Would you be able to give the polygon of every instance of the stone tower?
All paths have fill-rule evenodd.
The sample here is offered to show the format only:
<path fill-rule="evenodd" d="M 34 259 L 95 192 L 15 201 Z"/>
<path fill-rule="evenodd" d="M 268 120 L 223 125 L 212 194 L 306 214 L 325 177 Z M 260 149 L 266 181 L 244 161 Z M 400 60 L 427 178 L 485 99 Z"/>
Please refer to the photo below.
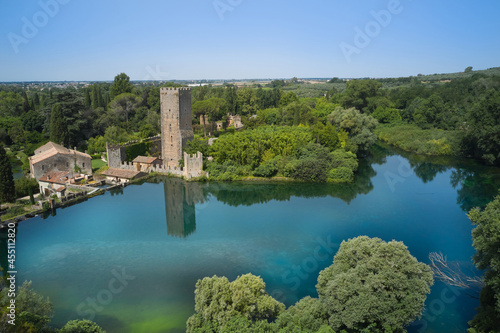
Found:
<path fill-rule="evenodd" d="M 160 92 L 161 112 L 161 130 L 162 156 L 163 162 L 165 166 L 178 166 L 178 162 L 182 157 L 182 148 L 186 145 L 188 141 L 194 138 L 192 126 L 191 95 L 191 88 L 161 88 Z"/>

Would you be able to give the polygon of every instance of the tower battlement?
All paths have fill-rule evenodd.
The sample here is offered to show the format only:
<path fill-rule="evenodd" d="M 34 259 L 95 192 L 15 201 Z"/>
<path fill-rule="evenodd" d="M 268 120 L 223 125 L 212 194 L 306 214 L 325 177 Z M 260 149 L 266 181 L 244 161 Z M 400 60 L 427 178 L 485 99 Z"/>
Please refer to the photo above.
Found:
<path fill-rule="evenodd" d="M 177 91 L 182 91 L 191 90 L 191 88 L 187 87 L 181 87 L 177 88 L 173 87 L 162 87 L 161 89 L 160 87 L 160 92 Z"/>

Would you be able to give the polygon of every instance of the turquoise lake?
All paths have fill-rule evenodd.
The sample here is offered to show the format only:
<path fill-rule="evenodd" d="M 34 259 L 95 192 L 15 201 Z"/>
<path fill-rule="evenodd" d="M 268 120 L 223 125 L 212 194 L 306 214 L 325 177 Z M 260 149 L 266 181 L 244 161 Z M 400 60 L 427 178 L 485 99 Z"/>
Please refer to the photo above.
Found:
<path fill-rule="evenodd" d="M 342 241 L 362 235 L 403 242 L 418 260 L 429 263 L 428 255 L 432 252 L 441 252 L 471 274 L 480 274 L 473 269 L 471 257 L 474 253 L 471 236 L 472 225 L 465 214 L 470 208 L 487 204 L 498 192 L 500 177 L 499 169 L 480 166 L 471 161 L 440 158 L 428 158 L 401 153 L 379 144 L 373 150 L 373 156 L 362 163 L 355 182 L 350 185 L 287 183 L 186 183 L 178 179 L 161 177 L 100 196 L 64 209 L 58 209 L 52 216 L 34 218 L 17 225 L 17 260 L 18 282 L 32 279 L 35 291 L 49 297 L 54 307 L 53 326 L 60 327 L 70 319 L 85 318 L 94 320 L 108 332 L 184 332 L 186 319 L 194 312 L 194 291 L 196 281 L 206 276 L 227 276 L 230 280 L 250 272 L 263 278 L 268 293 L 288 306 L 305 296 L 317 296 L 315 286 L 319 271 L 330 265 Z M 478 305 L 478 291 L 453 288 L 436 281 L 427 300 L 424 316 L 409 327 L 409 332 L 464 332 Z M 5 262 L 6 230 L 0 236 L 3 266 Z"/>

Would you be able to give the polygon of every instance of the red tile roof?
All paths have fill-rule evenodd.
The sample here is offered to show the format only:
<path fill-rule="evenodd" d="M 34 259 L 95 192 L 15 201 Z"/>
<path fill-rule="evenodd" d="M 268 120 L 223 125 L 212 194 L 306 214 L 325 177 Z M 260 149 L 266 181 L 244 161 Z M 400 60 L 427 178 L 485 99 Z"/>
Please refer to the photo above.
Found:
<path fill-rule="evenodd" d="M 39 182 L 40 181 L 59 184 L 65 184 L 69 179 L 74 177 L 73 173 L 72 172 L 64 171 L 53 171 L 45 174 L 41 177 L 39 178 Z"/>

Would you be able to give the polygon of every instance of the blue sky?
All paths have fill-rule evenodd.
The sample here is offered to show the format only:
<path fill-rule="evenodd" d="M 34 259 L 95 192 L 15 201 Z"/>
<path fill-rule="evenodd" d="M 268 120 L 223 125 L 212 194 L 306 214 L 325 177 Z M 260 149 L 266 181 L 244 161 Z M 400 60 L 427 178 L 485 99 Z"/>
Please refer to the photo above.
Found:
<path fill-rule="evenodd" d="M 468 65 L 480 70 L 500 66 L 500 2 L 491 0 L 482 1 L 442 0 L 312 0 L 304 1 L 282 0 L 160 0 L 81 1 L 73 0 L 9 1 L 3 0 L 0 13 L 0 81 L 99 80 L 112 80 L 117 73 L 126 72 L 133 80 L 152 79 L 227 79 L 311 77 L 390 77 L 463 71 Z"/>

